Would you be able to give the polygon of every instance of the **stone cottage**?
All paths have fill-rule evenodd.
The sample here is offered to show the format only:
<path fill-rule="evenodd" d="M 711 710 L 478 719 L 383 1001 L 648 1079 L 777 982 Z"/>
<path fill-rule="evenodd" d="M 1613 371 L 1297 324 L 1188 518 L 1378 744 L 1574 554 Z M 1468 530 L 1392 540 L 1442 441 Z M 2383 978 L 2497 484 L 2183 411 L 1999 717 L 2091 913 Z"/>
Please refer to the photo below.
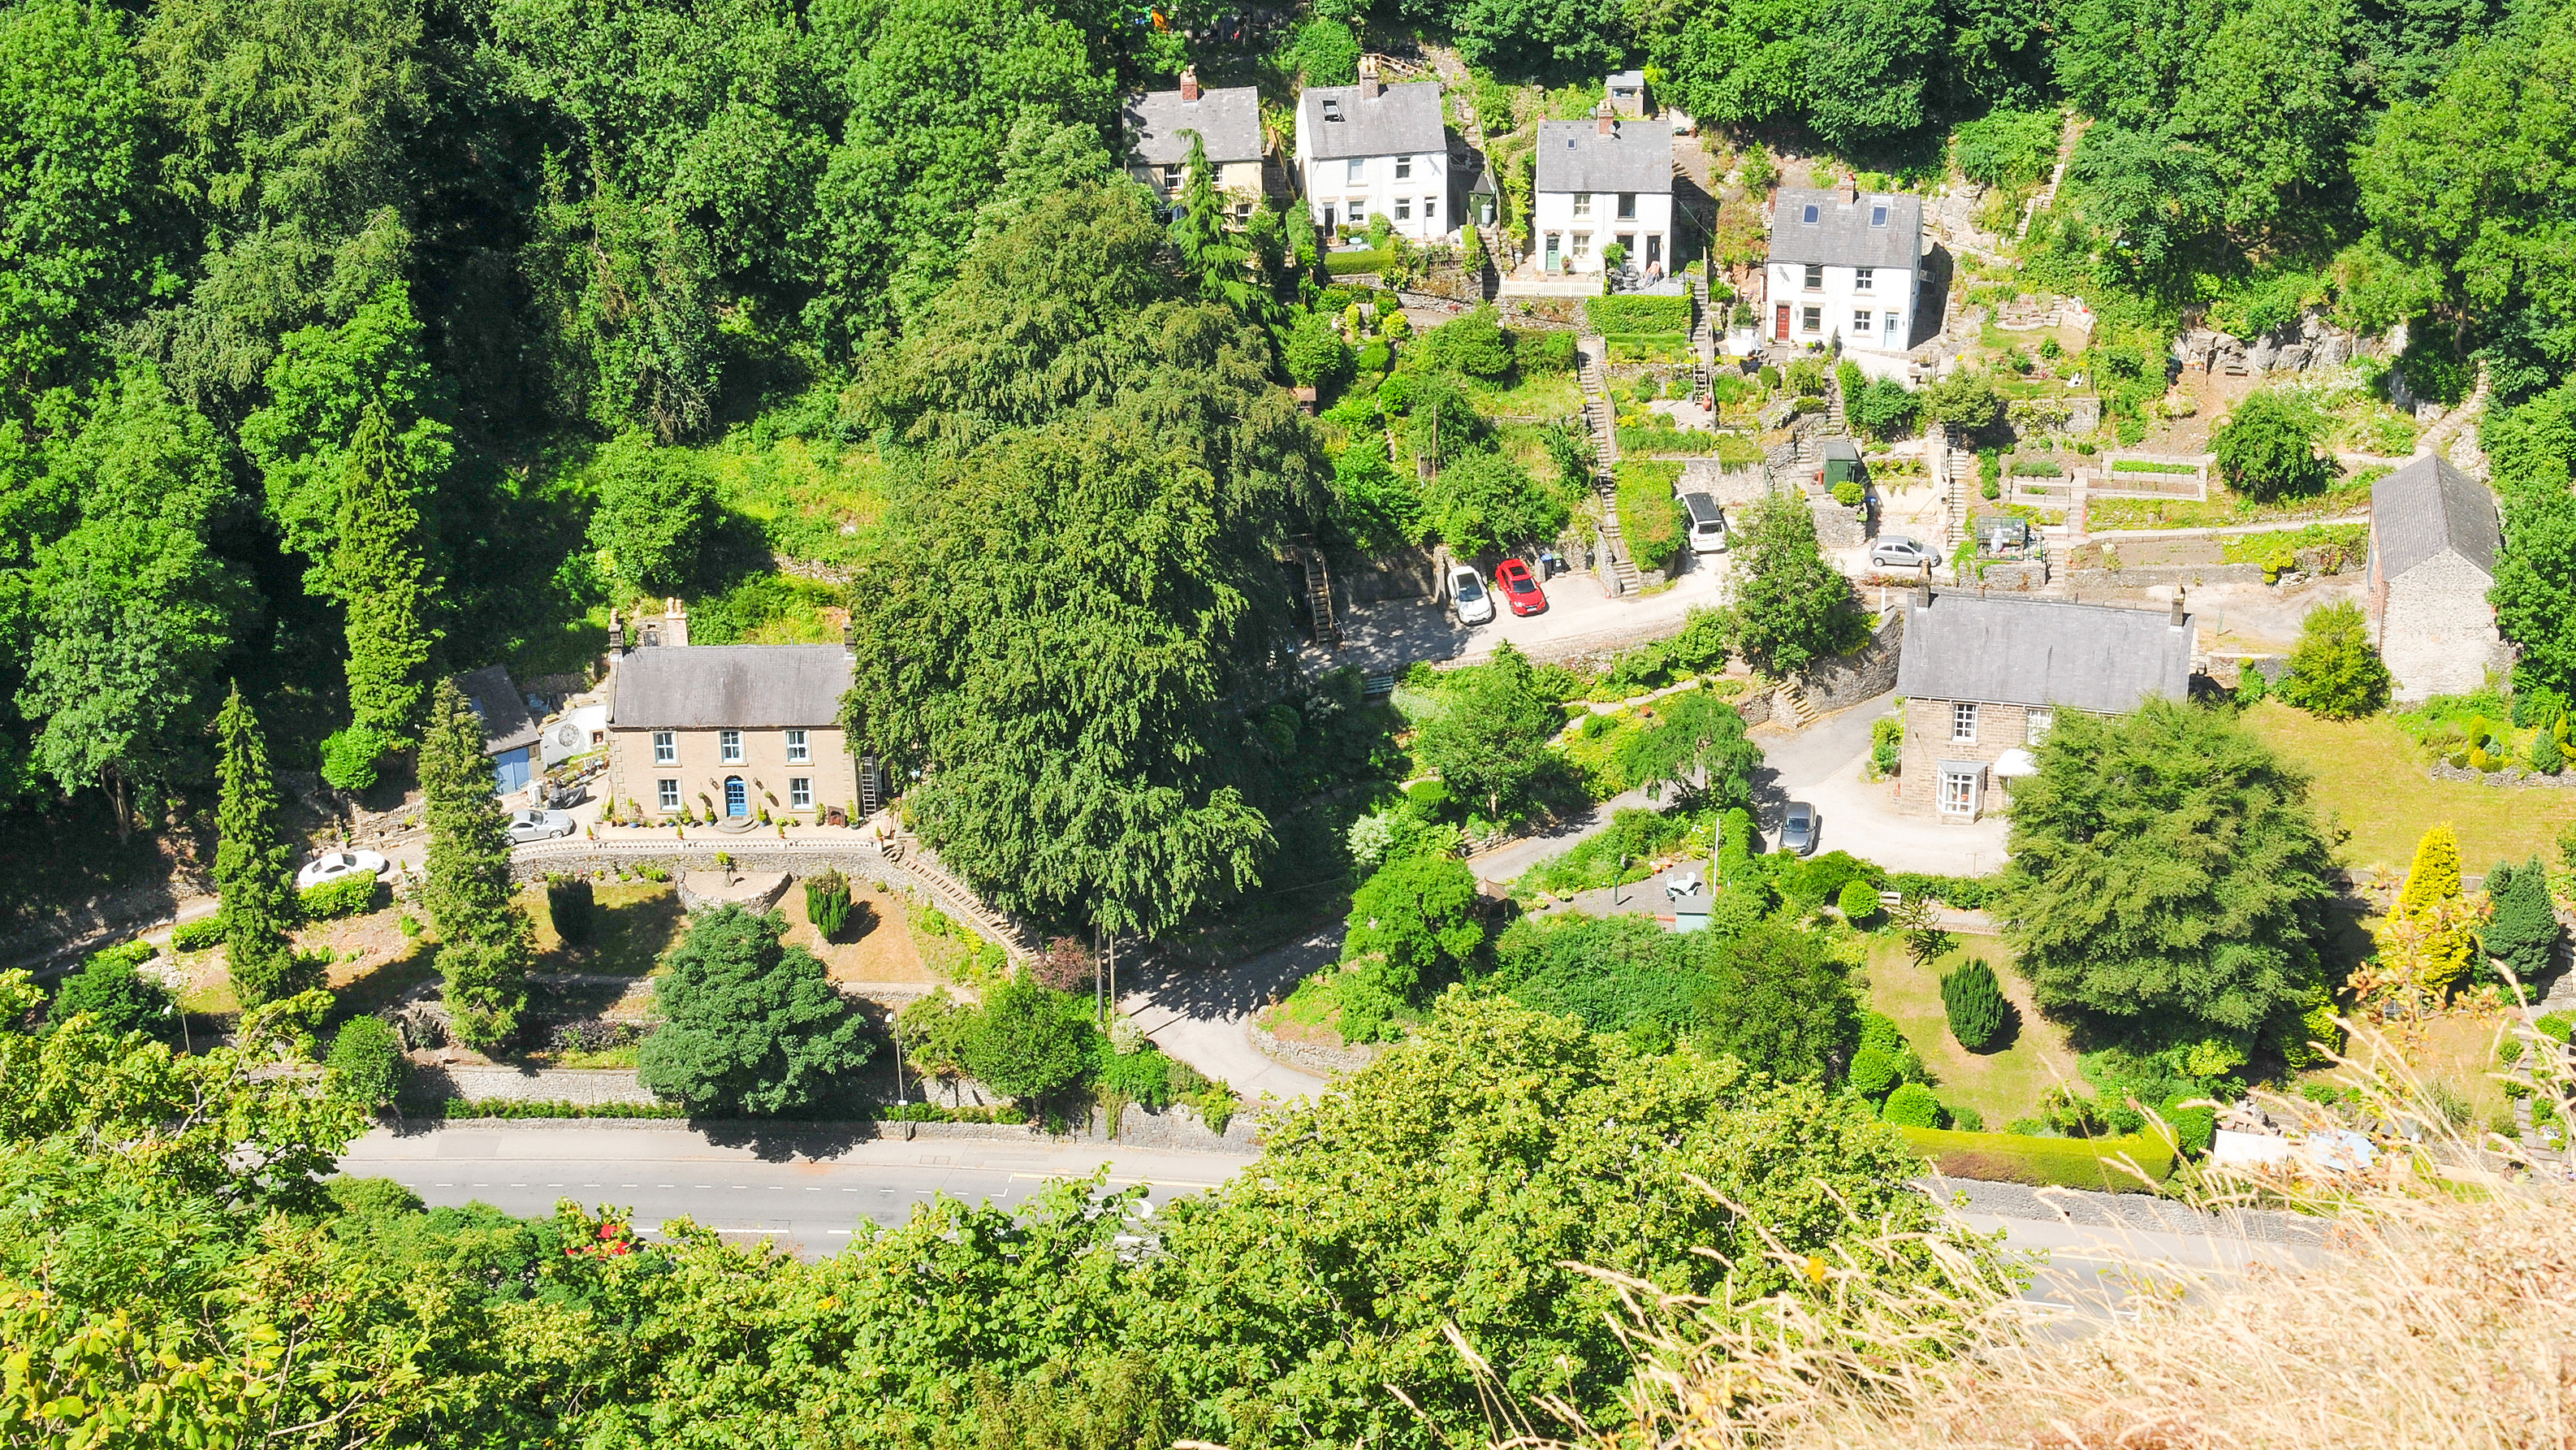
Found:
<path fill-rule="evenodd" d="M 846 645 L 690 645 L 685 614 L 675 599 L 658 620 L 640 621 L 630 649 L 627 630 L 612 623 L 608 683 L 608 792 L 618 805 L 656 821 L 688 813 L 748 825 L 767 815 L 816 821 L 854 809 L 859 799 L 857 766 L 839 724 L 840 703 L 854 680 L 854 658 Z"/>
<path fill-rule="evenodd" d="M 1905 699 L 1899 810 L 1963 824 L 1975 821 L 2009 795 L 2009 780 L 2036 771 L 2030 748 L 2044 738 L 2060 709 L 2125 715 L 2152 695 L 2178 700 L 2187 697 L 2197 628 L 2178 590 L 2169 612 L 2026 598 L 1988 598 L 1926 589 L 1910 598 L 1895 692 Z"/>
<path fill-rule="evenodd" d="M 2502 542 L 2498 510 L 2488 487 L 2434 453 L 2426 453 L 2378 480 L 2373 486 L 2366 605 L 2373 639 L 2394 678 L 2394 696 L 2401 702 L 2419 701 L 2433 694 L 2464 693 L 2481 687 L 2490 673 L 2509 669 L 2512 655 L 2497 631 L 2494 610 L 2487 600 Z"/>
<path fill-rule="evenodd" d="M 1184 67 L 1177 90 L 1136 94 L 1125 100 L 1122 114 L 1129 151 L 1128 172 L 1169 204 L 1184 190 L 1191 134 L 1201 139 L 1217 191 L 1224 196 L 1234 221 L 1244 222 L 1263 194 L 1265 148 L 1256 87 L 1202 88 L 1194 67 Z"/>

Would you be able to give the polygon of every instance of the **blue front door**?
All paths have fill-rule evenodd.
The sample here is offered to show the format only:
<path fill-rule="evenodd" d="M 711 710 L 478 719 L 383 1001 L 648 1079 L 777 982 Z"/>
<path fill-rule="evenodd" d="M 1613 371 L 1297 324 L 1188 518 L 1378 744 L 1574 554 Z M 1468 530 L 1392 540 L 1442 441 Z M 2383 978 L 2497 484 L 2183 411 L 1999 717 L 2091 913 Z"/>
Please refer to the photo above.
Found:
<path fill-rule="evenodd" d="M 738 777 L 729 777 L 724 784 L 726 814 L 730 817 L 746 817 L 749 813 L 747 792 L 743 780 Z"/>

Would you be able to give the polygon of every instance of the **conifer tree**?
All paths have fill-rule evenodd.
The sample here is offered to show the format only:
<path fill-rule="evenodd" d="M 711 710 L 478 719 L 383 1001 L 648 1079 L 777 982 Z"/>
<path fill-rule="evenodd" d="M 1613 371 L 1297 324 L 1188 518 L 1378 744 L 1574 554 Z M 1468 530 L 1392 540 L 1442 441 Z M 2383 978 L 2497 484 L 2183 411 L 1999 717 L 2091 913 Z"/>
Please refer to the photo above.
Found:
<path fill-rule="evenodd" d="M 419 719 L 432 645 L 428 617 L 433 601 L 421 539 L 421 520 L 407 466 L 383 409 L 369 404 L 344 464 L 333 572 L 347 611 L 347 680 L 354 727 L 392 742 L 408 741 Z"/>
<path fill-rule="evenodd" d="M 1973 959 L 1941 977 L 1940 987 L 1949 1026 L 1960 1045 L 1971 1051 L 1981 1051 L 1994 1044 L 2007 1025 L 2010 1008 L 1990 965 L 1984 959 Z"/>
<path fill-rule="evenodd" d="M 288 850 L 276 825 L 277 796 L 255 717 L 236 684 L 218 716 L 220 790 L 217 815 L 218 843 L 214 869 L 231 977 L 242 1007 L 251 1007 L 316 986 L 296 957 L 286 933 L 293 916 Z"/>
<path fill-rule="evenodd" d="M 2425 989 L 2439 998 L 2464 976 L 2477 956 L 2477 905 L 2464 898 L 2456 831 L 2446 823 L 2434 826 L 2421 838 L 2395 910 L 2380 935 L 2384 958 L 2403 968 Z"/>
<path fill-rule="evenodd" d="M 2553 910 L 2547 882 L 2547 869 L 2537 855 L 2521 868 L 2499 862 L 2485 884 L 2494 912 L 2484 933 L 2483 949 L 2510 969 L 2516 980 L 2528 990 L 2536 977 L 2554 965 L 2563 932 Z"/>
<path fill-rule="evenodd" d="M 483 750 L 483 728 L 454 682 L 442 680 L 435 687 L 421 743 L 419 769 L 430 836 L 422 899 L 442 939 L 436 962 L 444 982 L 444 997 L 460 1039 L 481 1051 L 497 1046 L 513 1035 L 524 999 L 523 980 L 531 949 L 532 925 L 511 903 L 509 846 L 506 821 Z"/>

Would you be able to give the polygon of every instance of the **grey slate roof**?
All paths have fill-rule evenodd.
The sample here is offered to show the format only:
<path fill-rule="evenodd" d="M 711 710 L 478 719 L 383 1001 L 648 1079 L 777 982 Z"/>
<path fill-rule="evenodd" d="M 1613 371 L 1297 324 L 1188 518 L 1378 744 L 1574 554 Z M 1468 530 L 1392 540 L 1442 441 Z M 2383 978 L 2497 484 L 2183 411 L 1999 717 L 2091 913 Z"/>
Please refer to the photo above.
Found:
<path fill-rule="evenodd" d="M 1299 100 L 1309 157 L 1326 160 L 1387 155 L 1445 153 L 1446 143 L 1437 81 L 1388 84 L 1376 99 L 1363 99 L 1359 86 L 1309 88 L 1301 93 Z M 1342 120 L 1329 122 L 1324 119 L 1322 101 L 1336 100 Z"/>
<path fill-rule="evenodd" d="M 841 701 L 853 681 L 853 663 L 840 645 L 694 645 L 635 648 L 616 660 L 610 724 L 615 729 L 829 727 L 836 724 Z"/>
<path fill-rule="evenodd" d="M 1540 122 L 1535 159 L 1535 190 L 1539 192 L 1670 192 L 1672 181 L 1672 139 L 1670 127 L 1634 120 L 1614 122 L 1612 136 L 1600 136 L 1595 120 Z"/>
<path fill-rule="evenodd" d="M 1203 88 L 1197 102 L 1184 102 L 1178 89 L 1128 96 L 1122 111 L 1134 158 L 1152 166 L 1186 162 L 1190 145 L 1183 131 L 1195 129 L 1201 133 L 1209 161 L 1214 164 L 1260 160 L 1263 151 L 1256 87 Z"/>
<path fill-rule="evenodd" d="M 2380 578 L 2394 578 L 2446 549 L 2454 550 L 2492 579 L 2501 539 L 2497 508 L 2489 488 L 2436 454 L 2426 453 L 2381 478 L 2373 485 L 2372 515 Z"/>
<path fill-rule="evenodd" d="M 1779 189 L 1770 234 L 1769 259 L 1778 263 L 1917 268 L 1921 249 L 1922 203 L 1920 196 L 1863 192 L 1856 203 L 1844 203 L 1838 190 Z M 1874 228 L 1870 223 L 1875 205 L 1888 207 L 1887 225 Z M 1803 220 L 1806 206 L 1816 206 L 1819 221 L 1810 225 Z"/>
<path fill-rule="evenodd" d="M 486 756 L 493 756 L 536 743 L 541 730 L 504 666 L 492 665 L 453 678 L 484 726 Z"/>
<path fill-rule="evenodd" d="M 2105 713 L 2127 713 L 2151 695 L 2180 700 L 2187 696 L 2193 635 L 2188 613 L 2183 628 L 2172 627 L 2169 610 L 2145 610 L 2030 599 L 1986 598 L 1936 591 L 1928 609 L 1909 606 L 1895 691 L 1904 697 L 2074 708 Z"/>

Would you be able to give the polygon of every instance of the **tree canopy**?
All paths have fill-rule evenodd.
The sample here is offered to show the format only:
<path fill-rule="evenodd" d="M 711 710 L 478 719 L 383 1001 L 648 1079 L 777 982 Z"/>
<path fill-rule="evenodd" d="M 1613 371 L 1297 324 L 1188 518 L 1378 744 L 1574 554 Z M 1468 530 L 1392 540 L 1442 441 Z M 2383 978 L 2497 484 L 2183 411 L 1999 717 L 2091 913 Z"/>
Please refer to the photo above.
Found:
<path fill-rule="evenodd" d="M 802 947 L 783 946 L 784 917 L 726 905 L 697 915 L 654 986 L 665 1023 L 645 1039 L 638 1056 L 639 1079 L 648 1089 L 697 1111 L 723 1115 L 772 1116 L 806 1107 L 847 1086 L 848 1076 L 869 1061 L 874 1050 L 865 1024 L 830 981 L 824 964 Z"/>

